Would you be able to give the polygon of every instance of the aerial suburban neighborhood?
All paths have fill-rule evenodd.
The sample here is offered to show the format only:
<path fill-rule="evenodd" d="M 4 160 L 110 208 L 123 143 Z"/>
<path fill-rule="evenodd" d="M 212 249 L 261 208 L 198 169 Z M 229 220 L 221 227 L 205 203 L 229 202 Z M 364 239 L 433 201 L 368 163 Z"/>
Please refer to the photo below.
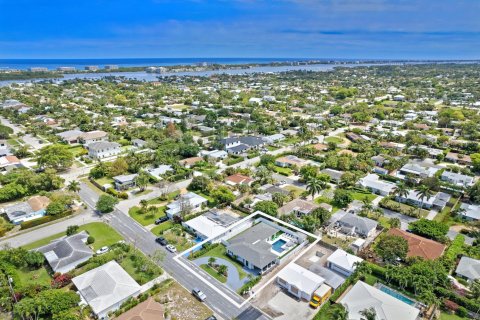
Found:
<path fill-rule="evenodd" d="M 141 319 L 265 319 L 366 320 L 480 319 L 480 93 L 478 64 L 442 63 L 343 65 L 320 71 L 301 71 L 196 74 L 192 67 L 167 67 L 171 74 L 146 81 L 121 77 L 122 68 L 113 76 L 4 83 L 0 88 L 0 236 L 0 319 Z M 190 74 L 175 74 L 189 69 Z"/>

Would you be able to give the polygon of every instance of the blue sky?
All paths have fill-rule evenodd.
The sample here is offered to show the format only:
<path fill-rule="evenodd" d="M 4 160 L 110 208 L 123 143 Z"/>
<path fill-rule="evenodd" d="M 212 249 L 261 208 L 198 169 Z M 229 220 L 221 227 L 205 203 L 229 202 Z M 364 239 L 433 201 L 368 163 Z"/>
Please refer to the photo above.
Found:
<path fill-rule="evenodd" d="M 89 58 L 182 57 L 269 57 L 348 58 L 432 59 L 480 59 L 480 0 L 232 0 L 0 0 L 0 58 Z"/>

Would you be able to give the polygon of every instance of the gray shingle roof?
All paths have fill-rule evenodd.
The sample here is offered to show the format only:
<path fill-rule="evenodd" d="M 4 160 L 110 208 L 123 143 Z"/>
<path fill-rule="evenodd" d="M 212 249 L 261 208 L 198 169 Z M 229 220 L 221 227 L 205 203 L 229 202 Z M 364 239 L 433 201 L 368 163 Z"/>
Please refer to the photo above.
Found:
<path fill-rule="evenodd" d="M 458 274 L 472 280 L 480 279 L 480 260 L 477 260 L 469 257 L 463 256 L 460 261 L 457 267 L 456 272 Z"/>

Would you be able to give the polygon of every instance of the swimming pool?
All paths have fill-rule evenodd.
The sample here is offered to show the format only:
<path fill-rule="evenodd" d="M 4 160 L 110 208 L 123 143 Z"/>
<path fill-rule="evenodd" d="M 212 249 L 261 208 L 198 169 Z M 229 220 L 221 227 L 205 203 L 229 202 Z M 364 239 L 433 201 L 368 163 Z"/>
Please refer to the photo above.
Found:
<path fill-rule="evenodd" d="M 381 291 L 399 300 L 408 304 L 409 305 L 413 306 L 417 303 L 416 302 L 397 292 L 393 290 L 388 287 L 382 285 L 380 288 Z"/>
<path fill-rule="evenodd" d="M 272 244 L 272 249 L 279 253 L 282 253 L 285 249 L 282 248 L 282 247 L 286 242 L 285 240 L 281 239 L 278 240 Z"/>

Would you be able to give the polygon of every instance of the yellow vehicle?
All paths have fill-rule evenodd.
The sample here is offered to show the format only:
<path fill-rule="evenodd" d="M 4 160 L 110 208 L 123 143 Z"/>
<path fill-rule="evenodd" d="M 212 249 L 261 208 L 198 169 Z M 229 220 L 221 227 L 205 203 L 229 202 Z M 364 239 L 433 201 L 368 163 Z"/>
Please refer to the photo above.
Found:
<path fill-rule="evenodd" d="M 325 302 L 331 296 L 332 292 L 332 288 L 326 284 L 322 284 L 313 294 L 311 300 L 309 304 L 312 308 L 317 308 Z"/>
<path fill-rule="evenodd" d="M 315 309 L 319 307 L 321 303 L 321 299 L 317 296 L 314 294 L 312 297 L 312 298 L 309 304 L 312 308 L 316 308 Z"/>

